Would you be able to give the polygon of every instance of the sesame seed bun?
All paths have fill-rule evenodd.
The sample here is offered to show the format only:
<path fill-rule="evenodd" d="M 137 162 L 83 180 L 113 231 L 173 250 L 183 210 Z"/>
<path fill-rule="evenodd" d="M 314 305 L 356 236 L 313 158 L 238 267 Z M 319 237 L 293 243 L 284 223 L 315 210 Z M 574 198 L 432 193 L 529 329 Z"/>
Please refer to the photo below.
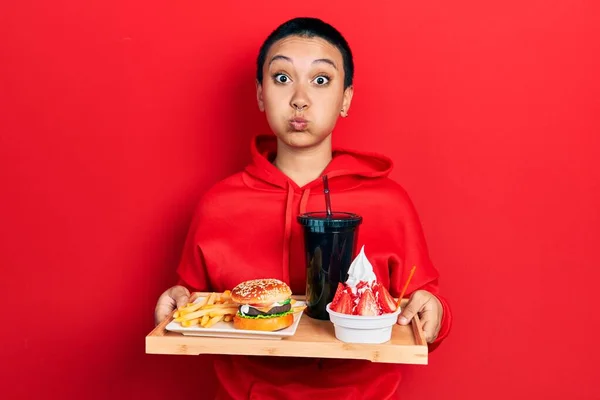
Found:
<path fill-rule="evenodd" d="M 259 306 L 267 306 L 277 302 L 289 299 L 292 293 L 291 290 L 287 284 L 277 279 L 256 279 L 243 282 L 232 289 L 231 294 L 231 299 L 238 304 L 245 304 Z"/>

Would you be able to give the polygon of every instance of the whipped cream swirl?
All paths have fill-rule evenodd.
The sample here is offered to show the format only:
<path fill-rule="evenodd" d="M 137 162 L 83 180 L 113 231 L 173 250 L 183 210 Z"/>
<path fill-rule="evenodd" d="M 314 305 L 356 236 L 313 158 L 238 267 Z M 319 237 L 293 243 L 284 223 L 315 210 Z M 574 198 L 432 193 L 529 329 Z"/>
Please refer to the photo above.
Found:
<path fill-rule="evenodd" d="M 365 246 L 363 245 L 360 252 L 357 256 L 353 261 L 348 271 L 349 275 L 346 284 L 352 288 L 354 293 L 357 284 L 362 281 L 367 282 L 369 286 L 373 284 L 376 280 L 376 276 L 374 272 L 373 267 L 369 260 L 367 258 L 364 251 Z"/>

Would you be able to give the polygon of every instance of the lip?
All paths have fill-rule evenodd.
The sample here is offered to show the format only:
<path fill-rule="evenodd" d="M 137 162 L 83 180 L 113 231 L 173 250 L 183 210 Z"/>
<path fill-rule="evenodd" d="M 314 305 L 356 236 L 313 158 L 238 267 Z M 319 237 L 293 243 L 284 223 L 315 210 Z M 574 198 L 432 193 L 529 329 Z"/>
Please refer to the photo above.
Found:
<path fill-rule="evenodd" d="M 296 131 L 301 131 L 306 130 L 306 129 L 308 125 L 308 120 L 299 117 L 295 117 L 295 118 L 290 119 L 289 123 L 292 128 Z"/>

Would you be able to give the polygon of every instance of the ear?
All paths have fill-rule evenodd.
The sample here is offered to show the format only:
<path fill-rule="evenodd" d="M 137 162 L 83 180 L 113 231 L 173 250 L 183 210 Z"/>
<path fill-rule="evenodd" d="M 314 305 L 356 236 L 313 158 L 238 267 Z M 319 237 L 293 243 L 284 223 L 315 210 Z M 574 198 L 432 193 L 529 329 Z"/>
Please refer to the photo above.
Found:
<path fill-rule="evenodd" d="M 262 85 L 257 79 L 256 82 L 256 93 L 259 110 L 262 112 L 264 112 L 264 108 L 263 91 Z"/>
<path fill-rule="evenodd" d="M 348 116 L 348 112 L 350 107 L 354 91 L 353 86 L 350 86 L 344 90 L 343 100 L 342 104 L 342 108 L 340 112 L 340 114 L 343 118 Z"/>

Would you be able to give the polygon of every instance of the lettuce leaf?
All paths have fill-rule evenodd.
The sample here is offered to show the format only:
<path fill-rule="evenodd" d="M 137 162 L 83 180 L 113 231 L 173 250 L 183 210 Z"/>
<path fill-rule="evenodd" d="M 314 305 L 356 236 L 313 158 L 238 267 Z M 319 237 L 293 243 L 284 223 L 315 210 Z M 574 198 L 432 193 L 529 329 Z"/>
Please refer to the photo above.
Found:
<path fill-rule="evenodd" d="M 291 310 L 286 312 L 274 314 L 264 315 L 253 316 L 243 315 L 238 311 L 237 315 L 242 318 L 255 319 L 263 319 L 277 317 L 285 316 L 285 315 L 293 313 L 293 310 Z"/>

